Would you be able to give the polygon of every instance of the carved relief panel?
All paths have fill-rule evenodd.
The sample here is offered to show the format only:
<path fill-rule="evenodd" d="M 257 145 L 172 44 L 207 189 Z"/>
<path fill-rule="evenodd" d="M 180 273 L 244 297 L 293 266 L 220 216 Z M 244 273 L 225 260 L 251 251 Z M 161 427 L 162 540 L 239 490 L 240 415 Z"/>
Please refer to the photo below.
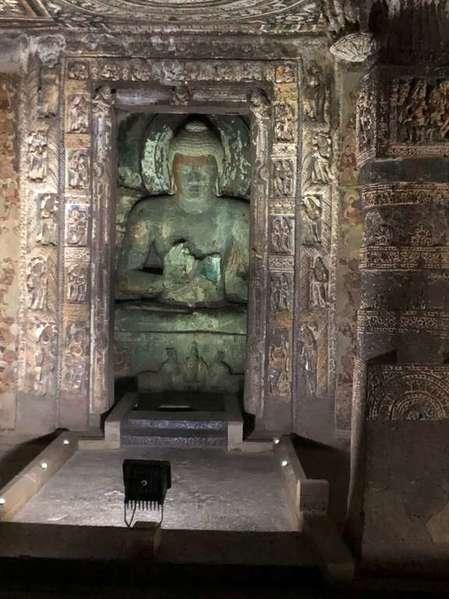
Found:
<path fill-rule="evenodd" d="M 65 151 L 66 163 L 64 204 L 64 261 L 63 310 L 64 348 L 61 381 L 64 401 L 69 405 L 72 397 L 79 396 L 81 402 L 88 398 L 90 413 L 102 413 L 109 407 L 113 397 L 110 372 L 110 300 L 112 259 L 111 234 L 112 195 L 115 187 L 113 163 L 115 98 L 114 87 L 129 82 L 145 83 L 148 87 L 166 85 L 173 89 L 184 89 L 195 83 L 195 102 L 211 103 L 217 93 L 217 101 L 232 106 L 233 102 L 242 102 L 242 94 L 235 91 L 243 80 L 248 89 L 247 101 L 252 120 L 251 132 L 254 157 L 252 196 L 252 224 L 254 233 L 250 288 L 252 312 L 250 318 L 248 338 L 249 354 L 247 378 L 247 408 L 263 419 L 268 412 L 273 420 L 266 425 L 291 431 L 290 404 L 292 399 L 293 369 L 291 354 L 293 349 L 294 275 L 296 248 L 296 230 L 295 216 L 297 203 L 298 91 L 296 63 L 265 63 L 255 61 L 249 64 L 230 61 L 122 60 L 121 59 L 70 59 L 66 64 L 65 103 Z M 324 117 L 328 100 L 327 91 L 314 107 L 318 115 L 309 117 L 316 122 Z M 177 105 L 188 108 L 190 95 L 175 96 Z M 211 91 L 200 101 L 202 83 Z M 281 413 L 276 407 L 280 401 L 289 408 Z M 81 250 L 91 250 L 81 261 L 77 252 Z M 324 145 L 320 149 L 324 155 L 328 150 Z"/>
<path fill-rule="evenodd" d="M 57 353 L 59 325 L 57 320 L 59 303 L 58 260 L 60 209 L 59 181 L 60 155 L 58 148 L 60 125 L 59 111 L 61 67 L 59 63 L 60 47 L 56 48 L 50 36 L 37 45 L 37 54 L 30 57 L 28 73 L 24 79 L 23 92 L 19 109 L 24 142 L 22 147 L 21 168 L 22 175 L 21 188 L 24 200 L 22 205 L 21 264 L 20 273 L 22 294 L 21 301 L 22 327 L 20 333 L 19 389 L 26 392 L 28 397 L 53 397 L 56 403 L 57 389 Z"/>
<path fill-rule="evenodd" d="M 325 59 L 306 58 L 303 67 L 304 105 L 304 128 L 302 134 L 302 164 L 301 199 L 296 208 L 296 218 L 299 223 L 299 274 L 297 278 L 296 309 L 299 319 L 299 325 L 295 330 L 295 352 L 300 358 L 296 382 L 299 401 L 295 415 L 296 425 L 301 431 L 308 401 L 327 401 L 329 371 L 328 340 L 328 328 L 329 310 L 333 302 L 331 260 L 331 225 L 332 201 L 336 179 L 334 168 L 334 138 L 332 128 L 332 104 L 331 71 Z"/>

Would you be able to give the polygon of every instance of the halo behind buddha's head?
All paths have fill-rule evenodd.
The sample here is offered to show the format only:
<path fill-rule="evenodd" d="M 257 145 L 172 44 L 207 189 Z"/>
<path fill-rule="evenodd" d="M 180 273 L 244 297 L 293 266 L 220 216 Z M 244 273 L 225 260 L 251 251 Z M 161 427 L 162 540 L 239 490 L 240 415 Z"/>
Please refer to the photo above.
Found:
<path fill-rule="evenodd" d="M 176 134 L 171 141 L 169 149 L 169 161 L 171 173 L 172 173 L 174 160 L 177 155 L 196 158 L 203 157 L 210 157 L 214 158 L 217 165 L 218 173 L 217 187 L 219 187 L 219 182 L 223 174 L 224 166 L 224 149 L 220 137 L 209 127 L 203 122 L 197 120 L 193 120 L 186 123 Z"/>

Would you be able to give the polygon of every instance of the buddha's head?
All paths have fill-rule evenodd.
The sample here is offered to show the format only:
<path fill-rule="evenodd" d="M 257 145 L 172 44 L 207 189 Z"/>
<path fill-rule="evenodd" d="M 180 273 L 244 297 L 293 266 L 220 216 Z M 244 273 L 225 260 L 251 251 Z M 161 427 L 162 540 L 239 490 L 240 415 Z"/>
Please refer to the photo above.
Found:
<path fill-rule="evenodd" d="M 200 121 L 190 121 L 177 132 L 170 145 L 171 187 L 178 197 L 193 198 L 207 198 L 213 195 L 219 195 L 219 181 L 222 174 L 224 153 L 220 138 L 207 125 Z"/>

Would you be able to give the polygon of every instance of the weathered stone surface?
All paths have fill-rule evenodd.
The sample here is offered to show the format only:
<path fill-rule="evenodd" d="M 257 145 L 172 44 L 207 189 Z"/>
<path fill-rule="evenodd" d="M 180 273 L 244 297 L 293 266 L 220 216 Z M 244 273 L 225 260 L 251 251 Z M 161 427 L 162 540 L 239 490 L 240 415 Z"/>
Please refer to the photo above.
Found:
<path fill-rule="evenodd" d="M 7 76 L 0 76 L 0 244 L 0 429 L 11 429 L 15 428 L 18 355 L 19 340 L 18 315 L 19 275 L 18 270 L 20 209 L 19 204 L 19 184 L 17 168 L 17 108 L 18 80 Z"/>

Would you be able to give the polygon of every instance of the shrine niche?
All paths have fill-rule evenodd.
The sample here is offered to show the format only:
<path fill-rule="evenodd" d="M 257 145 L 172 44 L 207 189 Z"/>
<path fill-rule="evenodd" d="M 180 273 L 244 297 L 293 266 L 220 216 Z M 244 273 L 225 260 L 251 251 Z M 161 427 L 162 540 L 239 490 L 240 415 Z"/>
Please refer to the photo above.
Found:
<path fill-rule="evenodd" d="M 131 206 L 129 200 L 129 188 L 122 187 L 118 197 L 117 216 L 119 231 L 116 281 L 115 336 L 116 351 L 128 353 L 127 369 L 119 371 L 116 376 L 137 376 L 139 391 L 164 392 L 228 393 L 242 395 L 245 367 L 249 265 L 249 202 L 250 179 L 249 148 L 249 124 L 239 117 L 148 115 L 138 137 L 135 128 L 130 143 L 126 130 L 132 115 L 122 122 L 124 144 L 119 147 L 119 165 L 127 159 L 125 182 L 145 182 L 135 195 L 136 202 Z M 131 144 L 134 159 L 141 155 L 142 160 L 131 160 L 128 151 Z"/>

